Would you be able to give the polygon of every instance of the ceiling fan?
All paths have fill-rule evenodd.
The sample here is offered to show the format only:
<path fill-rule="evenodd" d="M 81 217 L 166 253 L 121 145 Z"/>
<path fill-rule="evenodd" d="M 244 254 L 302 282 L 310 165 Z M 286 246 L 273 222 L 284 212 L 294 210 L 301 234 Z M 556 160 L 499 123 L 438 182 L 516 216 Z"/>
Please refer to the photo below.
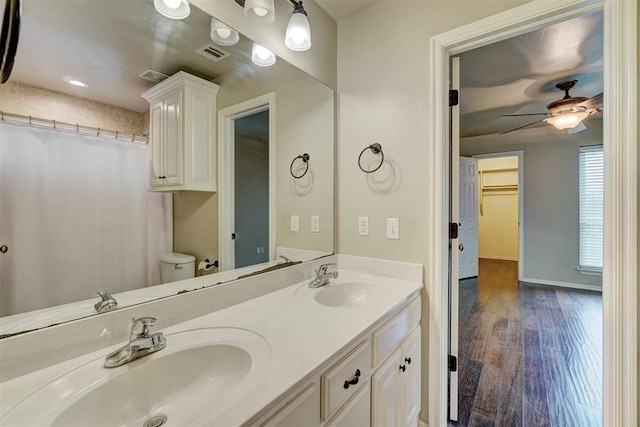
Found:
<path fill-rule="evenodd" d="M 598 94 L 590 98 L 570 96 L 569 92 L 576 84 L 578 80 L 562 81 L 554 86 L 558 89 L 565 92 L 565 96 L 561 99 L 548 104 L 546 113 L 512 114 L 501 115 L 504 117 L 527 116 L 543 115 L 548 117 L 504 132 L 498 133 L 501 135 L 528 127 L 538 123 L 544 122 L 552 125 L 560 130 L 565 130 L 570 134 L 579 132 L 587 128 L 582 121 L 590 115 L 602 113 L 603 93 Z"/>

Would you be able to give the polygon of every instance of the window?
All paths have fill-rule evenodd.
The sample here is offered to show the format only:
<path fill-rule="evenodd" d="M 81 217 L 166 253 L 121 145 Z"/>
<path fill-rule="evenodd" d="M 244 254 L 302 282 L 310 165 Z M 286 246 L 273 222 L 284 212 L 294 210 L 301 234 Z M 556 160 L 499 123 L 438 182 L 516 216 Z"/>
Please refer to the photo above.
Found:
<path fill-rule="evenodd" d="M 603 145 L 580 147 L 579 156 L 579 265 L 578 270 L 582 272 L 602 273 L 603 259 L 603 220 L 604 198 L 604 168 Z"/>

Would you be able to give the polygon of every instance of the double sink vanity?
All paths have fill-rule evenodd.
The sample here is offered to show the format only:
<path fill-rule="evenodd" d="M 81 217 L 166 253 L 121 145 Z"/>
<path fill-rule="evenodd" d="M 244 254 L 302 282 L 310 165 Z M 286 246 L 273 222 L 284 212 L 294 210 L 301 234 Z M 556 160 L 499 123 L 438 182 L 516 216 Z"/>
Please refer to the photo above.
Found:
<path fill-rule="evenodd" d="M 335 255 L 262 275 L 169 298 L 161 301 L 174 299 L 173 310 L 181 310 L 186 297 L 234 301 L 233 288 L 245 282 L 244 297 L 214 311 L 201 314 L 194 303 L 192 319 L 179 318 L 158 301 L 124 309 L 129 317 L 153 316 L 158 318 L 158 325 L 153 325 L 155 319 L 143 318 L 126 334 L 129 340 L 83 353 L 0 382 L 0 426 L 42 425 L 57 426 L 191 426 L 200 425 L 233 426 L 241 425 L 262 426 L 417 425 L 420 406 L 420 335 L 422 266 L 358 257 Z M 163 347 L 107 368 L 109 356 L 145 347 L 136 341 L 142 337 Z M 53 339 L 51 334 L 78 331 L 83 319 L 28 334 L 40 334 L 43 340 Z M 0 352 L 19 344 L 20 335 L 0 341 Z M 179 320 L 170 326 L 161 323 L 163 316 Z M 320 284 L 314 271 L 320 272 L 328 283 Z M 106 326 L 103 335 L 110 336 Z"/>

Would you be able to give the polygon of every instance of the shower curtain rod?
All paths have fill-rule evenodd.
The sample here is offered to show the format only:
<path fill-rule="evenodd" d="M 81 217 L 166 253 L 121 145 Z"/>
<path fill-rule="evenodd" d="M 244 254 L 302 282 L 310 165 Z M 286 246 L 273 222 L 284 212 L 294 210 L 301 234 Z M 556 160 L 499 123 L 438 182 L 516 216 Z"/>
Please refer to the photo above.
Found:
<path fill-rule="evenodd" d="M 57 130 L 62 132 L 73 133 L 90 136 L 94 136 L 126 142 L 144 144 L 148 144 L 148 136 L 144 135 L 138 135 L 94 127 L 57 121 L 53 120 L 17 114 L 0 111 L 0 122 L 8 123 L 17 125 L 37 127 L 40 128 Z"/>

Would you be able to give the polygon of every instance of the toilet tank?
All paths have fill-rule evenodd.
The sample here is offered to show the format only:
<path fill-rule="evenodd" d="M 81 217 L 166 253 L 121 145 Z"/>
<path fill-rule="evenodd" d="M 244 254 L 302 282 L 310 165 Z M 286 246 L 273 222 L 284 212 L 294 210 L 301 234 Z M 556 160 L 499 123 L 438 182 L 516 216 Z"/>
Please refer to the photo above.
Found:
<path fill-rule="evenodd" d="M 195 277 L 195 257 L 190 255 L 178 253 L 167 253 L 160 256 L 160 263 L 161 283 L 167 283 Z"/>

